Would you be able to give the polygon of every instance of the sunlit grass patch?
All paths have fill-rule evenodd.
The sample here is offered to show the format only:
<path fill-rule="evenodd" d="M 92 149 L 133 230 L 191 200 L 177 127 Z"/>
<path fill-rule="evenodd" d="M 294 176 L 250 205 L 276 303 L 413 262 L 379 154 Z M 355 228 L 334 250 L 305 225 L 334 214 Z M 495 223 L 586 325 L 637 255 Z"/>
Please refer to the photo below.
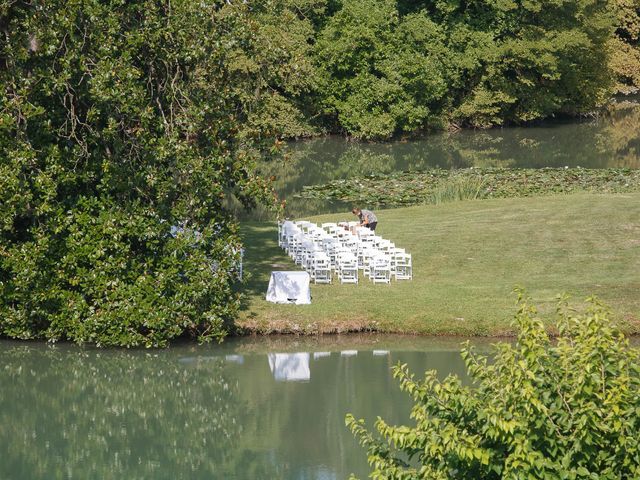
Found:
<path fill-rule="evenodd" d="M 358 325 L 358 329 L 441 335 L 510 335 L 514 299 L 511 292 L 515 285 L 525 286 L 545 317 L 553 313 L 556 293 L 565 291 L 574 296 L 576 304 L 589 295 L 596 294 L 612 308 L 614 320 L 627 332 L 640 333 L 640 248 L 636 243 L 640 226 L 640 193 L 619 195 L 583 194 L 529 198 L 492 199 L 417 206 L 376 212 L 380 221 L 377 232 L 414 255 L 414 280 L 376 286 L 364 279 L 359 285 L 312 285 L 312 304 L 307 306 L 275 305 L 264 301 L 270 270 L 298 269 L 277 245 L 276 224 L 247 223 L 242 228 L 247 248 L 245 268 L 253 276 L 246 287 L 247 297 L 237 325 L 256 331 L 283 331 L 295 332 L 293 325 L 301 326 L 298 333 L 318 333 L 336 331 L 336 325 Z M 345 219 L 348 214 L 334 214 L 310 218 L 317 222 Z M 303 331 L 303 325 L 313 325 L 312 332 Z"/>

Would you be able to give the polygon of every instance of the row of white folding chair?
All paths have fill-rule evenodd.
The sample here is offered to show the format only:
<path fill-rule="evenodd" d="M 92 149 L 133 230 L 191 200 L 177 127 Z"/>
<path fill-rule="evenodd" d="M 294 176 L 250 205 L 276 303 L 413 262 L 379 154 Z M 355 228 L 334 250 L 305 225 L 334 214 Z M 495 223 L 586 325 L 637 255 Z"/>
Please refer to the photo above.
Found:
<path fill-rule="evenodd" d="M 411 255 L 406 253 L 403 249 L 395 248 L 385 252 L 376 249 L 368 248 L 364 248 L 359 250 L 357 258 L 358 268 L 363 270 L 363 275 L 376 283 L 384 282 L 385 283 L 393 277 L 397 280 L 401 280 L 412 279 L 412 259 Z"/>
<path fill-rule="evenodd" d="M 313 259 L 316 254 L 321 252 L 324 253 L 322 247 L 312 241 L 307 239 L 303 242 L 303 246 L 299 256 L 296 260 L 296 264 L 300 265 L 308 271 L 311 267 Z"/>
<path fill-rule="evenodd" d="M 293 255 L 292 249 L 296 249 L 302 241 L 308 237 L 307 230 L 307 225 L 303 223 L 301 226 L 289 221 L 282 223 L 279 233 L 279 245 L 283 248 L 291 255 Z"/>
<path fill-rule="evenodd" d="M 363 275 L 368 278 L 372 277 L 371 276 L 371 268 L 373 264 L 375 258 L 382 256 L 380 253 L 373 249 L 364 249 L 359 259 L 359 266 L 363 271 Z"/>
<path fill-rule="evenodd" d="M 411 254 L 406 253 L 405 249 L 394 247 L 392 247 L 385 250 L 378 249 L 377 251 L 384 255 L 389 260 L 391 275 L 396 278 L 396 280 L 412 279 L 412 259 Z"/>
<path fill-rule="evenodd" d="M 321 228 L 334 238 L 339 239 L 347 238 L 353 236 L 352 230 L 354 227 L 349 225 L 353 223 L 357 224 L 357 222 L 341 222 L 337 224 L 335 223 L 322 223 Z"/>
<path fill-rule="evenodd" d="M 293 237 L 288 244 L 288 251 L 289 255 L 297 265 L 300 265 L 306 268 L 307 267 L 310 254 L 314 251 L 323 251 L 322 247 L 318 243 L 303 235 L 299 235 Z"/>
<path fill-rule="evenodd" d="M 331 251 L 331 256 L 324 251 L 317 245 L 308 255 L 307 260 L 303 265 L 310 274 L 315 283 L 331 283 L 331 271 L 335 271 L 341 283 L 358 283 L 357 259 L 349 249 L 333 244 L 333 248 Z"/>
<path fill-rule="evenodd" d="M 387 252 L 382 252 L 378 250 L 365 250 L 362 256 L 363 270 L 363 274 L 376 283 L 388 283 L 392 277 L 397 280 L 412 279 L 412 268 L 411 255 L 406 253 L 403 249 L 396 248 Z"/>
<path fill-rule="evenodd" d="M 373 242 L 377 247 L 379 243 L 390 242 L 378 236 L 371 230 L 365 227 L 359 226 L 358 222 L 346 222 L 334 223 L 332 222 L 322 223 L 320 227 L 314 223 L 304 220 L 293 222 L 283 222 L 293 228 L 298 229 L 304 233 L 307 234 L 312 232 L 316 234 L 323 231 L 335 238 L 337 236 L 341 237 L 343 236 L 352 235 L 350 228 L 355 228 L 355 232 L 358 238 Z M 279 223 L 279 232 L 283 224 Z"/>
<path fill-rule="evenodd" d="M 279 245 L 283 248 L 287 249 L 287 245 L 289 240 L 294 236 L 303 233 L 301 229 L 291 221 L 287 221 L 285 222 L 278 222 Z"/>
<path fill-rule="evenodd" d="M 284 229 L 282 224 L 278 223 L 279 235 L 284 247 L 295 260 L 299 264 L 309 268 L 309 245 L 305 233 L 309 234 L 316 244 L 313 248 L 317 251 L 321 244 L 329 259 L 330 267 L 338 271 L 336 256 L 337 250 L 346 248 L 352 252 L 355 257 L 357 267 L 365 270 L 365 274 L 370 277 L 375 276 L 368 266 L 375 255 L 382 253 L 387 257 L 390 273 L 398 279 L 412 279 L 412 266 L 410 254 L 406 254 L 403 249 L 397 249 L 392 242 L 376 235 L 369 229 L 360 229 L 358 237 L 351 235 L 337 235 L 331 236 L 327 230 L 335 230 L 338 224 L 324 224 L 320 227 L 308 221 L 299 221 L 289 226 L 289 232 L 295 232 L 295 234 L 283 235 Z M 378 267 L 385 268 L 382 261 L 377 261 Z M 384 281 L 384 275 L 377 280 Z"/>
<path fill-rule="evenodd" d="M 367 277 L 375 283 L 388 283 L 393 276 L 397 280 L 412 279 L 412 272 L 411 255 L 403 252 L 397 252 L 393 257 L 374 250 L 361 251 L 359 256 L 354 256 L 347 250 L 343 248 L 339 248 L 334 251 L 332 256 L 335 260 L 332 262 L 329 256 L 327 255 L 329 270 L 334 270 L 342 283 L 346 282 L 357 283 L 357 270 L 362 269 L 363 275 Z"/>
<path fill-rule="evenodd" d="M 283 248 L 291 255 L 293 255 L 292 250 L 295 250 L 299 245 L 306 241 L 317 241 L 321 236 L 314 233 L 312 234 L 305 233 L 301 231 L 295 231 L 295 233 L 288 233 L 282 235 L 281 246 Z"/>
<path fill-rule="evenodd" d="M 353 237 L 336 242 L 329 239 L 323 241 L 323 246 L 332 259 L 335 257 L 334 250 L 341 249 L 347 249 L 355 255 L 360 269 L 364 269 L 364 257 L 369 256 L 370 257 L 378 253 L 384 253 L 370 244 L 360 242 L 357 238 L 352 236 Z M 331 261 L 334 266 L 336 261 Z"/>
<path fill-rule="evenodd" d="M 359 245 L 357 241 L 353 240 L 344 241 L 326 240 L 323 243 L 325 250 L 330 257 L 333 268 L 337 270 L 337 256 L 341 253 L 349 253 L 355 260 L 358 266 L 358 257 Z"/>
<path fill-rule="evenodd" d="M 296 264 L 300 265 L 309 272 L 311 278 L 317 283 L 331 283 L 331 264 L 327 255 L 319 244 L 315 243 L 308 239 L 301 241 L 301 249 L 295 249 L 296 253 L 295 258 Z"/>
<path fill-rule="evenodd" d="M 388 254 L 397 249 L 392 241 L 382 239 L 376 248 L 373 243 L 364 242 L 352 235 L 337 240 L 331 237 L 323 237 L 321 241 L 324 249 L 329 255 L 332 249 L 343 247 L 345 247 L 352 251 L 356 256 L 360 256 L 360 252 L 363 250 L 374 250 Z M 405 250 L 399 249 L 403 252 Z"/>
<path fill-rule="evenodd" d="M 302 247 L 302 243 L 306 237 L 301 233 L 297 233 L 293 235 L 286 234 L 284 237 L 283 247 L 290 257 L 295 260 L 296 257 L 299 253 Z"/>
<path fill-rule="evenodd" d="M 305 220 L 295 221 L 294 223 L 300 230 L 304 237 L 309 239 L 313 239 L 317 237 L 319 228 L 313 223 Z"/>

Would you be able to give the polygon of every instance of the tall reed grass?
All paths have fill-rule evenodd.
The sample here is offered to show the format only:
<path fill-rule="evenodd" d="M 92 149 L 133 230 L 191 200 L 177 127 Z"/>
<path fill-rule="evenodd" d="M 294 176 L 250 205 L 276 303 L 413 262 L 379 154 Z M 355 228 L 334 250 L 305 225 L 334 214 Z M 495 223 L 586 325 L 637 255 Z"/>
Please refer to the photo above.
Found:
<path fill-rule="evenodd" d="M 473 200 L 483 198 L 485 190 L 484 187 L 485 182 L 481 178 L 477 178 L 465 176 L 455 176 L 444 179 L 434 188 L 433 192 L 429 195 L 426 203 L 439 205 L 440 204 L 463 200 Z"/>

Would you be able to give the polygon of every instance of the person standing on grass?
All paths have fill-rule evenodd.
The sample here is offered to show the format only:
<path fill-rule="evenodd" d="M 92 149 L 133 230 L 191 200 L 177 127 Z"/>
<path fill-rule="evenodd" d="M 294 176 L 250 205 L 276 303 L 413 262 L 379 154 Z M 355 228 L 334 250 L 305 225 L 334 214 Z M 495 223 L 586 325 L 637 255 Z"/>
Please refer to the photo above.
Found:
<path fill-rule="evenodd" d="M 368 228 L 374 232 L 378 223 L 376 215 L 372 211 L 356 207 L 351 210 L 353 214 L 359 217 L 360 221 L 360 225 Z"/>

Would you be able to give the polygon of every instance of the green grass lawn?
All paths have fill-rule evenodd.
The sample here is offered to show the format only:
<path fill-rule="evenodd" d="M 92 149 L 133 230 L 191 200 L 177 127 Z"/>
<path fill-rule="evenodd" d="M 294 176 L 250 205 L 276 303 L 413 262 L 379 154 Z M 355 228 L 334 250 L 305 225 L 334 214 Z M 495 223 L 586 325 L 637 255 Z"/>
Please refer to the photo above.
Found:
<path fill-rule="evenodd" d="M 548 197 L 481 200 L 376 211 L 379 219 L 378 233 L 413 254 L 414 280 L 375 285 L 361 277 L 359 285 L 311 285 L 312 305 L 275 305 L 264 300 L 271 270 L 299 270 L 277 245 L 276 224 L 248 223 L 241 226 L 246 245 L 245 269 L 252 276 L 245 288 L 246 298 L 237 324 L 240 329 L 264 333 L 281 332 L 339 332 L 363 330 L 441 335 L 508 335 L 513 333 L 510 323 L 515 312 L 514 285 L 525 286 L 544 319 L 550 319 L 555 309 L 555 296 L 563 291 L 570 294 L 575 305 L 583 308 L 583 299 L 594 294 L 611 307 L 613 320 L 627 333 L 640 333 L 640 193 L 611 195 L 586 194 Z M 316 222 L 354 219 L 350 213 L 309 218 Z"/>

